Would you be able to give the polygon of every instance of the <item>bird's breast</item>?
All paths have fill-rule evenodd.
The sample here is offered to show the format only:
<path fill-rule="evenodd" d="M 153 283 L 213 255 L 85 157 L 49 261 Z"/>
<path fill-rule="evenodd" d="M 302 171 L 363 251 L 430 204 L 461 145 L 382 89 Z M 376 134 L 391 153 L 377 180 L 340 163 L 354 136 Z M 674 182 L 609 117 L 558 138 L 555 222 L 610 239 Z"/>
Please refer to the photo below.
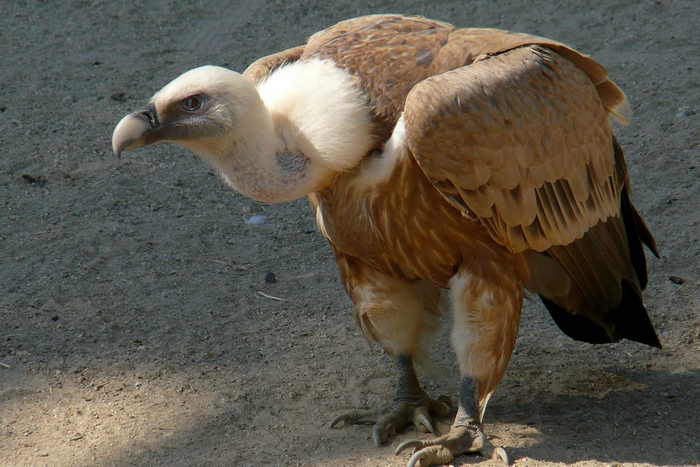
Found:
<path fill-rule="evenodd" d="M 481 227 L 463 215 L 446 201 L 428 180 L 412 158 L 408 157 L 394 169 L 390 177 L 376 185 L 359 187 L 348 180 L 341 180 L 331 189 L 321 193 L 317 216 L 321 230 L 336 249 L 343 253 L 357 258 L 388 275 L 401 279 L 410 280 L 420 279 L 444 287 L 460 266 L 465 256 L 471 256 L 478 253 L 485 243 L 494 244 Z"/>

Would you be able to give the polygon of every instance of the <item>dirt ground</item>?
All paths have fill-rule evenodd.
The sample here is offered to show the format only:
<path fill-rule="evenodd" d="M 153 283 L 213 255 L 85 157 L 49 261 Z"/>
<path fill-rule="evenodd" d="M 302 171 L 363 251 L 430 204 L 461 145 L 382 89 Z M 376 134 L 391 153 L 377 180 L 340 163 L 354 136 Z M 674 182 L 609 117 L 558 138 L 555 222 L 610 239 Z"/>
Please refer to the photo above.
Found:
<path fill-rule="evenodd" d="M 663 259 L 649 258 L 650 283 L 644 297 L 665 349 L 657 350 L 631 343 L 595 347 L 570 340 L 555 327 L 541 303 L 526 303 L 517 345 L 507 373 L 486 414 L 487 430 L 495 444 L 506 446 L 516 465 L 700 465 L 700 134 L 699 71 L 700 17 L 694 0 L 563 1 L 539 0 L 469 1 L 375 1 L 360 7 L 354 0 L 262 1 L 70 1 L 62 2 L 29 1 L 0 3 L 0 466 L 242 465 L 403 466 L 409 455 L 393 456 L 395 446 L 416 434 L 411 428 L 380 449 L 373 448 L 368 426 L 328 429 L 331 418 L 351 408 L 375 408 L 391 399 L 394 381 L 392 359 L 366 344 L 354 321 L 328 246 L 317 230 L 306 199 L 280 206 L 252 202 L 226 188 L 208 167 L 182 149 L 167 145 L 126 155 L 119 163 L 110 152 L 111 133 L 118 120 L 183 71 L 209 62 L 241 70 L 255 58 L 302 43 L 309 34 L 348 17 L 381 12 L 420 14 L 460 25 L 511 29 L 561 40 L 598 59 L 627 94 L 636 116 L 620 133 L 633 183 L 633 200 L 658 239 Z M 445 331 L 432 348 L 437 370 L 421 376 L 431 394 L 457 396 L 458 375 Z M 482 462 L 478 457 L 459 457 L 454 465 Z"/>

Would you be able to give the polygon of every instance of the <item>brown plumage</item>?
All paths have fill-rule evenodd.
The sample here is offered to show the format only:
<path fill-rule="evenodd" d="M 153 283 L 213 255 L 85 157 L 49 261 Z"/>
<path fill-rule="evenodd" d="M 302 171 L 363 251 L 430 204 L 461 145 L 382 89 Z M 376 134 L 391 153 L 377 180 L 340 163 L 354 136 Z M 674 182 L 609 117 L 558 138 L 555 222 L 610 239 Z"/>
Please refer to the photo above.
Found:
<path fill-rule="evenodd" d="M 241 75 L 211 66 L 187 72 L 157 94 L 143 111 L 125 117 L 115 130 L 113 144 L 116 153 L 166 140 L 184 145 L 210 162 L 235 189 L 258 200 L 278 202 L 309 194 L 321 230 L 332 246 L 347 293 L 355 304 L 355 317 L 367 338 L 396 356 L 399 379 L 395 400 L 379 418 L 353 413 L 338 417 L 333 424 L 375 419 L 373 434 L 376 445 L 411 421 L 433 431 L 429 413 L 445 414 L 444 398 L 434 402 L 417 384 L 412 360 L 424 358 L 421 343 L 436 329 L 443 289 L 450 288 L 454 323 L 452 341 L 462 375 L 459 408 L 450 434 L 427 442 L 409 441 L 398 448 L 419 447 L 408 465 L 430 465 L 449 461 L 456 454 L 473 451 L 506 457 L 502 448 L 494 449 L 483 435 L 481 420 L 487 401 L 503 376 L 516 339 L 524 287 L 540 295 L 559 327 L 573 338 L 593 343 L 614 342 L 625 338 L 660 347 L 640 296 L 647 280 L 642 242 L 657 254 L 653 238 L 629 198 L 629 182 L 622 152 L 608 119 L 626 120 L 626 98 L 598 63 L 560 43 L 538 37 L 490 29 L 456 29 L 447 23 L 399 16 L 369 16 L 346 21 L 312 36 L 307 44 L 258 60 Z"/>

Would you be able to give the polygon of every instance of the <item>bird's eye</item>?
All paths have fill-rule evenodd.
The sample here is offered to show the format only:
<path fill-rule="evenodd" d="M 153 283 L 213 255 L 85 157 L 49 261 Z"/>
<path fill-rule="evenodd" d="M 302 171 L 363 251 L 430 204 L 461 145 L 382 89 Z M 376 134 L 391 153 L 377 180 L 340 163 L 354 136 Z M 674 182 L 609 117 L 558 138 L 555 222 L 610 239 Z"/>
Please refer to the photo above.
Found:
<path fill-rule="evenodd" d="M 202 103 L 202 98 L 198 95 L 194 95 L 186 98 L 181 101 L 181 105 L 184 110 L 192 112 L 197 110 L 201 107 Z"/>

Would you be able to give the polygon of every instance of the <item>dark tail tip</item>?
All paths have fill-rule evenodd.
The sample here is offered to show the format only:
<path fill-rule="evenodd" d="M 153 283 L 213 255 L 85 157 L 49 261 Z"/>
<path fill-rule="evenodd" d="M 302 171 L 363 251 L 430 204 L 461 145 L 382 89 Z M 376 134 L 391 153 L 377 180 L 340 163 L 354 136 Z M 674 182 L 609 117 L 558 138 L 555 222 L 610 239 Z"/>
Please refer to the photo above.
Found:
<path fill-rule="evenodd" d="M 662 348 L 661 344 L 642 301 L 641 293 L 635 285 L 623 279 L 622 286 L 623 293 L 621 303 L 615 308 L 606 313 L 594 312 L 599 315 L 603 325 L 597 323 L 582 314 L 573 314 L 551 301 L 541 296 L 540 297 L 557 325 L 564 333 L 575 340 L 596 344 L 611 343 L 626 339 L 642 343 L 657 348 Z"/>

